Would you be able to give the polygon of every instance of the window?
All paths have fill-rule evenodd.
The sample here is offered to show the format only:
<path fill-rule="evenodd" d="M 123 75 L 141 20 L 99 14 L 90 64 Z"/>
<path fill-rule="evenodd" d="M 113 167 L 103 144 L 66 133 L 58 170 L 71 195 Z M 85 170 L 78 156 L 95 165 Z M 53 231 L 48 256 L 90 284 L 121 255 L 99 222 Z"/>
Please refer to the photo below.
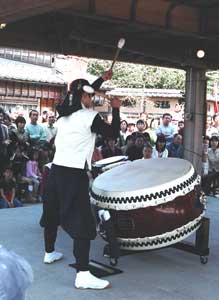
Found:
<path fill-rule="evenodd" d="M 154 107 L 163 109 L 167 109 L 170 108 L 170 104 L 169 101 L 155 101 L 154 106 Z"/>

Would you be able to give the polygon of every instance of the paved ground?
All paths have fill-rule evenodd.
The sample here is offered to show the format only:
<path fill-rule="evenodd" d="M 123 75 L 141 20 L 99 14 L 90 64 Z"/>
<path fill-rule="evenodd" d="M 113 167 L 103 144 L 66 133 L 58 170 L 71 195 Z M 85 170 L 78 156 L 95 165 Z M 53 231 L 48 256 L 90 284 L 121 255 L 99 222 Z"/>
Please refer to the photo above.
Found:
<path fill-rule="evenodd" d="M 65 257 L 62 261 L 52 265 L 44 265 L 42 262 L 43 254 L 43 244 L 42 231 L 38 223 L 41 212 L 41 204 L 22 208 L 3 210 L 0 211 L 0 243 L 6 247 L 13 250 L 27 259 L 32 266 L 35 278 L 33 285 L 28 290 L 26 300 L 88 300 L 101 300 L 107 297 L 107 300 L 124 299 L 149 300 L 219 300 L 219 198 L 209 198 L 208 204 L 207 215 L 211 217 L 210 238 L 210 254 L 208 264 L 204 265 L 201 264 L 198 256 L 172 248 L 157 250 L 145 253 L 123 257 L 120 259 L 118 267 L 124 271 L 124 273 L 108 277 L 112 285 L 112 289 L 101 291 L 82 291 L 76 290 L 73 286 L 74 270 L 67 265 L 72 262 L 72 242 L 64 232 L 60 229 L 57 245 L 57 249 L 63 252 Z M 92 244 L 92 258 L 107 263 L 106 259 L 102 257 L 102 250 L 104 243 L 99 237 Z"/>

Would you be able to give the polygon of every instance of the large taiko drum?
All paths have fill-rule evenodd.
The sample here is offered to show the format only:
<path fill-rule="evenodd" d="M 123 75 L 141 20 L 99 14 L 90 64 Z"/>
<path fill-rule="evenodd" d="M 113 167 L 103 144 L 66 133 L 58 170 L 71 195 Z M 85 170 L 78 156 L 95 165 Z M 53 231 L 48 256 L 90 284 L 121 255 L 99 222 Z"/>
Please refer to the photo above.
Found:
<path fill-rule="evenodd" d="M 132 250 L 145 250 L 154 249 L 167 246 L 183 240 L 199 228 L 205 211 L 205 197 L 200 188 L 200 176 L 196 174 L 195 170 L 190 162 L 182 159 L 172 158 L 162 158 L 160 159 L 136 160 L 114 168 L 100 175 L 94 180 L 91 191 L 91 201 L 97 207 L 109 210 L 110 214 L 112 218 L 117 239 L 120 245 L 121 249 Z"/>

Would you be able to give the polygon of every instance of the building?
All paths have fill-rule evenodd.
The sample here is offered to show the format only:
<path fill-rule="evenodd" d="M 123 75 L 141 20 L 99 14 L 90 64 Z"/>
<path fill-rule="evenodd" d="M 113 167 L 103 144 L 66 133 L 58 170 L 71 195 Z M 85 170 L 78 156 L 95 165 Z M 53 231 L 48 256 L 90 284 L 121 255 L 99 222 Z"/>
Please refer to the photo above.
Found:
<path fill-rule="evenodd" d="M 147 113 L 149 119 L 155 118 L 159 119 L 165 113 L 170 113 L 173 117 L 173 119 L 179 120 L 183 119 L 185 95 L 184 95 L 183 91 L 174 89 L 143 89 L 121 88 L 116 88 L 106 92 L 107 97 L 110 96 L 116 96 L 120 97 L 123 101 L 121 112 L 127 120 L 137 120 L 140 116 L 141 113 Z M 106 98 L 98 96 L 96 100 L 96 109 L 101 113 L 105 115 L 111 113 L 110 107 L 107 103 Z M 206 104 L 206 114 L 212 116 L 214 115 L 214 97 L 210 95 L 207 95 Z"/>

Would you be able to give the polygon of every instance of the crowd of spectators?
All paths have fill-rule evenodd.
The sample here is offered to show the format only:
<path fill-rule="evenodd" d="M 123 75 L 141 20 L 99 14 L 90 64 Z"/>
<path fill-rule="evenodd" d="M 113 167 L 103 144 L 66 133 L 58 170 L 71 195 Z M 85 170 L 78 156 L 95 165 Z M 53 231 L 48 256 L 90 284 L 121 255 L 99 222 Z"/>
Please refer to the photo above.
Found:
<path fill-rule="evenodd" d="M 14 120 L 0 108 L 0 208 L 13 207 L 19 207 L 25 202 L 29 202 L 33 203 L 42 201 L 43 174 L 46 166 L 52 162 L 55 150 L 54 142 L 57 131 L 55 124 L 56 118 L 54 112 L 48 112 L 44 115 L 40 116 L 37 110 L 31 110 L 29 114 L 29 120 L 20 115 Z M 130 123 L 125 120 L 121 120 L 120 127 L 120 134 L 118 139 L 109 138 L 105 140 L 100 136 L 97 136 L 96 143 L 92 159 L 93 163 L 102 159 L 122 155 L 127 156 L 130 161 L 138 159 L 164 158 L 169 157 L 183 158 L 183 145 L 184 125 L 184 121 L 179 121 L 177 125 L 172 121 L 172 117 L 169 113 L 165 113 L 159 123 L 154 126 L 155 121 L 151 120 L 149 125 L 147 118 L 141 118 L 135 123 Z M 206 127 L 206 135 L 203 141 L 203 185 L 206 193 L 209 194 L 212 188 L 216 186 L 216 182 L 219 174 L 219 115 L 217 114 L 212 118 L 208 117 Z"/>
<path fill-rule="evenodd" d="M 204 136 L 203 141 L 203 181 L 202 179 L 203 184 L 203 188 L 206 194 L 215 196 L 217 192 L 217 188 L 219 187 L 219 112 L 212 117 L 210 116 L 207 117 L 206 122 L 206 136 Z"/>
<path fill-rule="evenodd" d="M 54 145 L 54 141 L 56 133 L 55 121 L 55 116 L 53 112 L 47 112 L 47 118 L 43 120 L 44 122 L 39 123 L 39 114 L 37 110 L 31 110 L 29 114 L 29 120 L 26 120 L 23 116 L 19 116 L 14 120 L 11 119 L 9 115 L 5 113 L 3 109 L 0 109 L 0 208 L 6 208 L 22 206 L 24 202 L 40 202 L 42 199 L 42 192 L 41 183 L 45 165 L 52 161 L 55 149 Z"/>

